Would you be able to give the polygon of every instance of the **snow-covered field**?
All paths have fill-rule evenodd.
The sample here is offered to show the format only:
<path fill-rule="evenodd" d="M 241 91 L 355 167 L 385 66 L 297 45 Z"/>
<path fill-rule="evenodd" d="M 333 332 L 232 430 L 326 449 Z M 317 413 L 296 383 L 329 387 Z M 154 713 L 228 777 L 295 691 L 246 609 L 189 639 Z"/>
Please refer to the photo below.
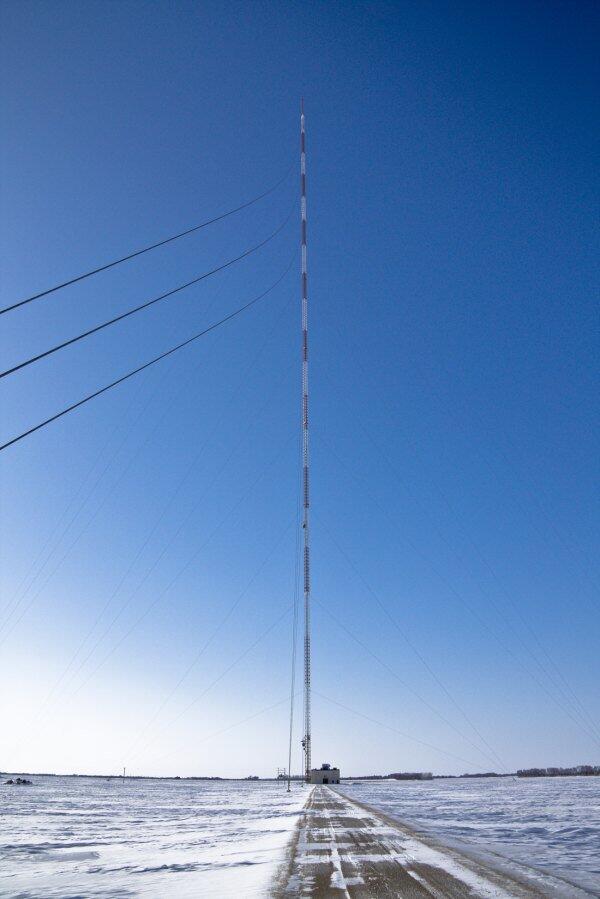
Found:
<path fill-rule="evenodd" d="M 592 893 L 561 878 L 488 852 L 485 859 L 473 858 L 473 852 L 458 851 L 442 844 L 432 836 L 416 835 L 408 825 L 393 821 L 390 816 L 347 798 L 337 788 L 315 787 L 300 821 L 297 838 L 292 848 L 291 861 L 281 874 L 273 894 L 274 899 L 290 899 L 294 897 L 342 897 L 360 899 L 379 897 L 455 899 L 541 899 L 590 899 Z"/>
<path fill-rule="evenodd" d="M 448 845 L 473 848 L 482 856 L 491 851 L 560 876 L 600 894 L 600 777 L 566 777 L 560 778 L 518 779 L 507 778 L 421 781 L 365 781 L 357 785 L 342 783 L 341 790 L 345 795 L 372 806 L 427 833 L 432 834 Z"/>
<path fill-rule="evenodd" d="M 307 795 L 307 789 L 295 783 L 291 795 L 278 783 L 100 779 L 33 777 L 33 787 L 0 786 L 0 896 L 24 899 L 92 897 L 239 897 L 268 895 L 268 888 Z M 471 847 L 484 853 L 492 851 L 561 876 L 600 894 L 600 778 L 559 778 L 550 780 L 438 780 L 430 782 L 364 782 L 359 787 L 343 782 L 341 792 L 439 837 L 444 843 Z"/>
<path fill-rule="evenodd" d="M 281 783 L 175 781 L 45 777 L 33 776 L 34 786 L 0 786 L 0 896 L 25 899 L 57 897 L 198 897 L 229 897 L 264 896 L 307 795 L 306 788 L 295 784 L 290 795 Z"/>

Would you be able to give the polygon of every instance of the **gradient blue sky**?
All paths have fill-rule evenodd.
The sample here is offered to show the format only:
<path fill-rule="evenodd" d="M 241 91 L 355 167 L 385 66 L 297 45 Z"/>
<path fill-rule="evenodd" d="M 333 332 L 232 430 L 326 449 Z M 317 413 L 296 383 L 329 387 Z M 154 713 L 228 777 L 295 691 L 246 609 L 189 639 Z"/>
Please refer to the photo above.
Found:
<path fill-rule="evenodd" d="M 2 3 L 2 305 L 230 208 L 271 186 L 293 165 L 293 176 L 263 203 L 210 229 L 2 317 L 3 357 L 8 365 L 200 273 L 270 233 L 297 200 L 299 97 L 305 95 L 307 112 L 313 477 L 314 761 L 333 761 L 352 774 L 413 768 L 452 773 L 499 768 L 517 766 L 600 762 L 600 751 L 581 715 L 599 719 L 597 445 L 593 363 L 597 345 L 597 173 L 595 167 L 598 10 L 594 3 L 351 3 L 19 2 Z M 299 265 L 266 302 L 189 349 L 1 454 L 2 499 L 1 768 L 6 770 L 117 771 L 164 774 L 269 774 L 286 763 L 299 416 Z M 205 283 L 2 382 L 2 438 L 7 439 L 250 299 L 282 273 L 299 241 L 297 210 L 283 233 L 260 253 Z M 203 652 L 202 648 L 244 590 L 237 607 Z"/>

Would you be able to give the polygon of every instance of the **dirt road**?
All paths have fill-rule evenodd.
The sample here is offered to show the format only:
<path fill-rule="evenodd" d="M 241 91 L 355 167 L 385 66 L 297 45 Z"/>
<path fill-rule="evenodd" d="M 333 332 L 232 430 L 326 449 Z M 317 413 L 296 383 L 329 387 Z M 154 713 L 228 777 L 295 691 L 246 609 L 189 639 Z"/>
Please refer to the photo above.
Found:
<path fill-rule="evenodd" d="M 498 865 L 493 867 L 416 834 L 404 825 L 369 807 L 348 799 L 334 788 L 317 786 L 312 790 L 290 847 L 289 856 L 273 887 L 272 895 L 278 899 L 288 899 L 295 896 L 320 898 L 376 899 L 383 897 L 462 899 L 477 897 L 484 899 L 538 899 L 543 896 L 558 899 L 581 899 L 591 894 L 550 875 L 498 858 Z"/>

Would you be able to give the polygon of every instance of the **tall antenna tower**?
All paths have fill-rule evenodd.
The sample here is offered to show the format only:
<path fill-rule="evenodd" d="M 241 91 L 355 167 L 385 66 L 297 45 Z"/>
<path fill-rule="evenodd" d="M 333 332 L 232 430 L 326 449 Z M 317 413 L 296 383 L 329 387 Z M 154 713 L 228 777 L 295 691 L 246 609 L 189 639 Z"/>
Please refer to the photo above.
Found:
<path fill-rule="evenodd" d="M 302 99 L 300 122 L 301 182 L 301 277 L 302 299 L 302 451 L 303 471 L 302 475 L 303 493 L 303 514 L 302 518 L 303 540 L 304 623 L 304 734 L 302 742 L 304 753 L 305 780 L 310 781 L 311 759 L 311 648 L 310 617 L 310 554 L 309 525 L 309 428 L 308 405 L 308 302 L 307 279 L 307 225 L 305 127 L 304 104 Z"/>

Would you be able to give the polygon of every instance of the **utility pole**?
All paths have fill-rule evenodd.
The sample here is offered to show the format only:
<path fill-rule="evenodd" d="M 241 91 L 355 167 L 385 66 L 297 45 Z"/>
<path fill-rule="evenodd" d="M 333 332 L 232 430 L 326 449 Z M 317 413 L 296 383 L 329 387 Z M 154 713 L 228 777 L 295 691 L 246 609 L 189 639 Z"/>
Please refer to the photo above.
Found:
<path fill-rule="evenodd" d="M 303 514 L 302 518 L 303 540 L 304 625 L 304 734 L 302 742 L 304 753 L 305 780 L 309 783 L 311 766 L 311 667 L 310 598 L 311 587 L 310 580 L 309 500 L 309 423 L 308 400 L 308 300 L 307 277 L 307 216 L 306 193 L 306 156 L 304 103 L 302 99 L 300 122 L 301 202 L 301 281 L 302 303 L 302 410 Z"/>

